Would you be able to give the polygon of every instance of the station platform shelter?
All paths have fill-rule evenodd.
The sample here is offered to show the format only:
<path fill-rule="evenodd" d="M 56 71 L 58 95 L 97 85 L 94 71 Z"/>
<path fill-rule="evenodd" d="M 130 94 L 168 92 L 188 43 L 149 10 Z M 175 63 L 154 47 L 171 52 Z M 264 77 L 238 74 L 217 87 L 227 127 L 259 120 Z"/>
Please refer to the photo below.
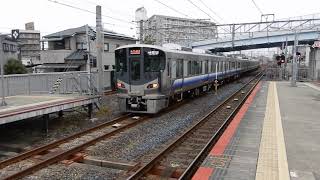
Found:
<path fill-rule="evenodd" d="M 252 179 L 263 180 L 315 180 L 320 179 L 320 87 L 318 83 L 310 83 L 298 82 L 296 87 L 291 87 L 290 82 L 278 81 L 280 82 L 264 81 L 259 83 L 232 121 L 222 136 L 212 149 L 207 157 L 193 177 L 193 180 L 220 179 L 229 180 L 233 179 L 242 180 L 248 180 Z"/>

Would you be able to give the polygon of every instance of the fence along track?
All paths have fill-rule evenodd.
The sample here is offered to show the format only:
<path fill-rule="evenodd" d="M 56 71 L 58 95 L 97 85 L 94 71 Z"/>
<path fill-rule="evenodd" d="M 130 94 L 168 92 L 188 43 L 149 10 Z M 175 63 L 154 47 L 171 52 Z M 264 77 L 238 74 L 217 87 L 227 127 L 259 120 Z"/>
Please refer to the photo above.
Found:
<path fill-rule="evenodd" d="M 150 179 L 157 178 L 162 175 L 166 175 L 162 178 L 171 178 L 190 179 L 192 176 L 197 166 L 201 163 L 207 152 L 217 141 L 233 117 L 262 77 L 262 75 L 260 74 L 253 79 L 238 91 L 232 95 L 206 115 L 173 142 L 162 150 L 151 160 L 146 164 L 141 167 L 127 179 L 139 179 L 143 177 L 150 178 Z M 185 153 L 188 148 L 190 151 L 190 146 L 192 146 L 192 152 Z M 231 106 L 230 108 L 226 109 L 226 106 Z M 248 93 L 241 93 L 245 91 Z M 253 81 L 257 79 L 257 82 Z M 171 163 L 175 161 L 175 163 Z"/>

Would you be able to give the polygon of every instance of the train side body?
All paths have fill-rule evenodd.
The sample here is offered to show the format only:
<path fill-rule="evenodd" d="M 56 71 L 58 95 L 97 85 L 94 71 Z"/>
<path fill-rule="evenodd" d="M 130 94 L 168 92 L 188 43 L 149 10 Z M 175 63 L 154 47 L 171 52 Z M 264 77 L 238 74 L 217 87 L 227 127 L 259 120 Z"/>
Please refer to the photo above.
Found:
<path fill-rule="evenodd" d="M 258 61 L 252 61 L 228 58 L 221 56 L 212 55 L 173 50 L 169 50 L 162 47 L 142 44 L 121 46 L 116 51 L 116 72 L 119 104 L 121 112 L 152 113 L 156 113 L 165 108 L 169 105 L 169 101 L 178 97 L 183 97 L 183 93 L 196 93 L 200 91 L 205 91 L 209 90 L 216 79 L 221 81 L 227 78 L 235 78 L 246 72 L 251 71 L 259 67 Z"/>

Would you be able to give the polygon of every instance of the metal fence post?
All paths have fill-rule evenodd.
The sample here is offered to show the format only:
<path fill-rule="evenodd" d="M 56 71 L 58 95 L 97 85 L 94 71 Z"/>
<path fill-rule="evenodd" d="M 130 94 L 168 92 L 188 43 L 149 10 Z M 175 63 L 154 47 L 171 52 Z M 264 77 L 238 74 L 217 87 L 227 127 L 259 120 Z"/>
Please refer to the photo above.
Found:
<path fill-rule="evenodd" d="M 7 92 L 7 96 L 11 95 L 10 94 L 10 92 L 9 88 L 10 90 L 9 85 L 9 77 L 6 78 Z"/>
<path fill-rule="evenodd" d="M 46 77 L 46 88 L 48 94 L 50 92 L 49 85 L 49 76 L 48 75 L 44 76 Z"/>
<path fill-rule="evenodd" d="M 28 85 L 28 95 L 32 94 L 31 93 L 31 75 L 29 74 L 27 75 Z"/>

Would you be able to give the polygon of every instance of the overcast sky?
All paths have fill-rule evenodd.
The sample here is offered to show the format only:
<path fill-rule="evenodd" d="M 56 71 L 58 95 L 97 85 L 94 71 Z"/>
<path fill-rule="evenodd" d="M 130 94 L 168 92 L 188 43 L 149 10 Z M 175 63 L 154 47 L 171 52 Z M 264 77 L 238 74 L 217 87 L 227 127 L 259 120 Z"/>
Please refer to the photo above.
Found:
<path fill-rule="evenodd" d="M 24 29 L 24 24 L 31 21 L 35 22 L 36 29 L 41 31 L 41 35 L 55 32 L 69 28 L 77 27 L 86 24 L 95 26 L 95 15 L 90 13 L 68 7 L 45 0 L 22 0 L 18 1 L 6 0 L 1 0 L 0 23 L 0 32 L 5 33 L 9 33 L 12 28 Z M 157 14 L 184 17 L 184 16 L 160 4 L 155 0 L 56 0 L 58 2 L 74 6 L 85 9 L 89 11 L 95 11 L 95 4 L 102 5 L 103 15 L 121 19 L 128 22 L 119 21 L 105 17 L 103 17 L 103 22 L 109 24 L 104 24 L 104 28 L 129 35 L 135 35 L 135 25 L 128 23 L 134 20 L 134 13 L 137 8 L 143 6 L 147 9 L 148 17 Z M 260 21 L 260 13 L 251 0 L 203 0 L 201 1 L 217 14 L 215 14 L 202 4 L 200 0 L 190 0 L 221 23 L 234 23 L 243 22 Z M 306 0 L 297 2 L 292 0 L 255 0 L 255 2 L 264 14 L 269 13 L 274 13 L 277 19 L 316 13 L 320 13 L 320 0 Z M 182 13 L 194 18 L 208 19 L 207 15 L 199 10 L 186 0 L 159 0 Z"/>

